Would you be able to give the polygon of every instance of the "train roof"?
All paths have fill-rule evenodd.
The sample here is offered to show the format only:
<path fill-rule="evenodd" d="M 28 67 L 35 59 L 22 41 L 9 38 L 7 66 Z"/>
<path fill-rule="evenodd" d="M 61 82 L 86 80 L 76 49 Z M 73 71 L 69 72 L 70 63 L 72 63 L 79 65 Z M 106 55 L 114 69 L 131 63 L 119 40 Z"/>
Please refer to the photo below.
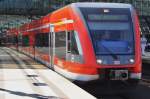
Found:
<path fill-rule="evenodd" d="M 98 8 L 96 7 L 102 8 L 106 8 L 104 7 L 111 8 L 132 8 L 132 5 L 131 4 L 119 3 L 110 3 L 96 2 L 81 2 L 79 3 L 72 3 L 71 6 L 78 7 L 87 7 Z"/>

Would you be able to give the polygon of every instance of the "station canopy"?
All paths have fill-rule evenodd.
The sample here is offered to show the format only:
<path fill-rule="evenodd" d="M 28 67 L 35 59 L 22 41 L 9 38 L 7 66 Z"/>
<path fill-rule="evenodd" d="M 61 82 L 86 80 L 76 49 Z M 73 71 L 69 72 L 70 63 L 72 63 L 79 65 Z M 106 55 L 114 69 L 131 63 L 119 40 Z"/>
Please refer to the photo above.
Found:
<path fill-rule="evenodd" d="M 51 0 L 0 0 L 0 33 L 4 34 L 6 30 L 10 28 L 16 27 L 28 22 L 33 21 L 31 20 L 37 19 L 44 15 L 45 15 L 50 12 L 54 10 L 54 8 L 52 8 L 50 4 L 51 4 Z"/>
<path fill-rule="evenodd" d="M 76 2 L 114 2 L 129 3 L 133 4 L 133 5 L 137 10 L 138 14 L 141 16 L 148 16 L 150 19 L 150 0 L 0 0 L 0 33 L 5 33 L 6 30 L 10 28 L 17 27 L 25 23 L 29 22 L 33 20 L 38 19 L 42 16 L 43 16 L 59 8 L 71 3 Z"/>

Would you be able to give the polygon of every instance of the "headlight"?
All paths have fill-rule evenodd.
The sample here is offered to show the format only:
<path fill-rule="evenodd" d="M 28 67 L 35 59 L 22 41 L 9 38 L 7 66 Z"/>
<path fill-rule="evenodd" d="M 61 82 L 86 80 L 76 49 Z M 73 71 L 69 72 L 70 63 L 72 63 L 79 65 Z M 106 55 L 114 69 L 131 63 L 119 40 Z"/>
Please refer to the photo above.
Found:
<path fill-rule="evenodd" d="M 132 63 L 134 63 L 134 59 L 132 59 L 128 60 Z"/>
<path fill-rule="evenodd" d="M 101 64 L 103 62 L 101 61 L 103 60 L 99 59 L 98 58 L 97 63 Z"/>

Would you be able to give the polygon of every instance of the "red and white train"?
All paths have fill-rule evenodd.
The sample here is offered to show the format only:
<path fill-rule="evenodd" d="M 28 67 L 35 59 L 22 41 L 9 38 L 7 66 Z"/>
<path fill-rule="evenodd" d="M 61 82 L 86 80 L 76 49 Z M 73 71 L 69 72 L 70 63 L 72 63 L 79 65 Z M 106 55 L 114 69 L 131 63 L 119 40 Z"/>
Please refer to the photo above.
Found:
<path fill-rule="evenodd" d="M 55 11 L 45 16 L 38 20 L 35 20 L 30 23 L 25 24 L 19 28 L 16 28 L 9 30 L 7 35 L 8 39 L 8 45 L 35 58 L 37 60 L 38 60 L 57 72 L 70 79 L 79 81 L 83 81 L 104 80 L 104 79 L 130 82 L 131 81 L 137 81 L 141 79 L 141 55 L 140 38 L 139 23 L 138 18 L 134 9 L 130 4 L 112 3 L 74 3 L 69 5 Z"/>

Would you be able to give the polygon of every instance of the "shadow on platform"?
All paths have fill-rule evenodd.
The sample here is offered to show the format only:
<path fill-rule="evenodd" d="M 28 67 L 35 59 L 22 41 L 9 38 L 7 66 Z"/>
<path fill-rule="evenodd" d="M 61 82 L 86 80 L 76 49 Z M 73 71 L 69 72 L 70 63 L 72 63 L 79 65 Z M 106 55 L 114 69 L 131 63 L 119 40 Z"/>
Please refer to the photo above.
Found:
<path fill-rule="evenodd" d="M 46 96 L 38 94 L 30 94 L 22 92 L 14 91 L 13 91 L 6 89 L 0 88 L 0 92 L 1 91 L 7 92 L 14 95 L 22 96 L 25 96 L 38 99 L 62 99 L 64 98 L 60 98 L 55 96 Z"/>

